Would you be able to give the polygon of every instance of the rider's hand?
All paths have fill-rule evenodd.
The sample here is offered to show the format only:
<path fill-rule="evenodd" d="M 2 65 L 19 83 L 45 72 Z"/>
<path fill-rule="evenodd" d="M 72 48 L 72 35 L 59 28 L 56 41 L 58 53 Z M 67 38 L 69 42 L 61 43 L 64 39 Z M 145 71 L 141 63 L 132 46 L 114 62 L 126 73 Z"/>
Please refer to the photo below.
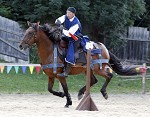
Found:
<path fill-rule="evenodd" d="M 64 29 L 63 25 L 60 25 L 59 28 L 61 31 Z"/>
<path fill-rule="evenodd" d="M 61 25 L 61 24 L 60 20 L 57 19 L 55 23 L 59 28 Z"/>

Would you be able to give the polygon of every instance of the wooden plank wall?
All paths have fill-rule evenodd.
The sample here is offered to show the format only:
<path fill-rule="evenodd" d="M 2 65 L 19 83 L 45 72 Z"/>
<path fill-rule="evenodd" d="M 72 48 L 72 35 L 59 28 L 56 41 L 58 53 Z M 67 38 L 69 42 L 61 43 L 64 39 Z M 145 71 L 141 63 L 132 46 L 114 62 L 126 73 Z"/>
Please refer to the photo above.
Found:
<path fill-rule="evenodd" d="M 141 64 L 146 63 L 150 64 L 150 32 L 146 29 L 148 28 L 136 27 L 129 27 L 127 32 L 128 32 L 126 37 L 123 37 L 124 40 L 125 38 L 126 43 L 117 48 L 113 50 L 113 53 L 123 61 L 128 63 L 128 62 L 133 64 L 133 63 L 137 64 Z"/>
<path fill-rule="evenodd" d="M 4 59 L 6 61 L 15 63 L 19 63 L 23 62 L 24 63 L 28 63 L 29 61 L 29 50 L 28 50 L 24 52 L 20 50 L 18 44 L 19 46 L 19 43 L 22 38 L 24 32 L 23 29 L 21 29 L 19 24 L 16 22 L 0 16 L 0 59 Z"/>

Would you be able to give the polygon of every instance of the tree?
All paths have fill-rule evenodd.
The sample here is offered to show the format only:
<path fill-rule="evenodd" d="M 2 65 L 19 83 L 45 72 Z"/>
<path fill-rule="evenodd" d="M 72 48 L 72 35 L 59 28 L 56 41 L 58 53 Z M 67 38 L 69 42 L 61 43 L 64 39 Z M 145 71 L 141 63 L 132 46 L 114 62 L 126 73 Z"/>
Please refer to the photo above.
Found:
<path fill-rule="evenodd" d="M 20 22 L 26 23 L 27 20 L 34 22 L 40 21 L 42 23 L 54 23 L 55 19 L 60 16 L 66 13 L 66 9 L 70 6 L 74 6 L 77 10 L 77 14 L 76 14 L 79 18 L 82 24 L 83 28 L 83 34 L 86 34 L 90 36 L 91 40 L 99 41 L 105 43 L 106 47 L 110 49 L 119 45 L 123 43 L 122 39 L 119 38 L 124 34 L 125 27 L 129 26 L 134 25 L 135 21 L 135 19 L 138 23 L 142 20 L 139 20 L 146 10 L 145 8 L 150 9 L 149 2 L 149 0 L 95 0 L 72 0 L 59 0 L 12 0 L 14 1 L 8 0 L 1 0 L 4 5 L 3 6 L 3 10 L 7 11 L 6 16 L 6 17 L 10 17 L 14 20 Z M 150 21 L 148 16 L 141 25 L 143 25 L 147 26 L 147 23 Z M 145 6 L 145 2 L 143 1 L 146 1 L 146 8 Z"/>
<path fill-rule="evenodd" d="M 150 30 L 150 1 L 149 0 L 145 0 L 146 4 L 146 12 L 142 15 L 140 19 L 136 19 L 134 26 L 146 27 L 147 28 Z"/>
<path fill-rule="evenodd" d="M 111 48 L 122 42 L 119 38 L 124 31 L 125 27 L 128 26 L 133 25 L 135 20 L 141 16 L 145 11 L 145 4 L 144 0 L 112 0 L 74 0 L 74 2 L 72 2 L 72 0 L 41 0 L 15 0 L 13 1 L 7 0 L 4 2 L 8 5 L 6 6 L 11 8 L 11 12 L 13 15 L 13 19 L 20 22 L 25 22 L 28 20 L 32 22 L 39 21 L 43 23 L 49 22 L 50 23 L 54 23 L 55 19 L 65 13 L 68 6 L 72 6 L 76 7 L 77 11 L 77 15 L 81 21 L 81 22 L 83 26 L 84 33 L 89 33 L 87 34 L 92 36 L 90 36 L 92 40 L 100 41 L 107 44 L 108 45 L 106 46 Z"/>
<path fill-rule="evenodd" d="M 11 18 L 11 7 L 7 6 L 5 2 L 2 0 L 0 0 L 0 16 L 7 17 L 7 18 Z"/>
<path fill-rule="evenodd" d="M 145 4 L 143 0 L 131 0 L 133 1 L 127 0 L 95 0 L 91 0 L 89 6 L 90 8 L 89 13 L 92 15 L 90 16 L 92 17 L 86 16 L 90 18 L 90 22 L 87 23 L 91 26 L 91 28 L 87 28 L 91 30 L 89 31 L 94 33 L 92 34 L 97 36 L 94 38 L 97 38 L 99 42 L 100 41 L 107 44 L 107 47 L 112 48 L 116 46 L 121 43 L 122 43 L 122 39 L 121 41 L 120 37 L 124 31 L 125 27 L 128 26 L 132 25 L 134 24 L 134 20 L 142 15 L 145 11 Z"/>

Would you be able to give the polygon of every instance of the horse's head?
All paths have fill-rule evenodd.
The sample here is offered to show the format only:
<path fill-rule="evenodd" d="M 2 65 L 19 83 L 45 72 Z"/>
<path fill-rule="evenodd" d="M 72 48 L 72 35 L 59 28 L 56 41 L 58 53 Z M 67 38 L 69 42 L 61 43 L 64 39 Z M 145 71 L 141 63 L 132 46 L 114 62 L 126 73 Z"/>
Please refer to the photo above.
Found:
<path fill-rule="evenodd" d="M 36 41 L 37 37 L 37 31 L 39 27 L 39 22 L 35 23 L 33 23 L 27 22 L 29 27 L 26 31 L 22 40 L 19 46 L 19 47 L 21 50 L 25 49 L 24 50 L 28 48 L 33 45 Z"/>
<path fill-rule="evenodd" d="M 39 30 L 44 32 L 51 41 L 55 43 L 59 41 L 61 39 L 62 29 L 62 28 L 56 26 L 52 26 L 47 24 L 45 24 L 42 26 L 39 25 L 39 22 L 35 23 L 33 23 L 27 22 L 29 27 L 26 31 L 24 35 L 23 39 L 20 44 L 19 46 L 21 50 L 24 49 L 24 50 L 30 47 L 36 42 L 37 42 L 37 34 Z"/>

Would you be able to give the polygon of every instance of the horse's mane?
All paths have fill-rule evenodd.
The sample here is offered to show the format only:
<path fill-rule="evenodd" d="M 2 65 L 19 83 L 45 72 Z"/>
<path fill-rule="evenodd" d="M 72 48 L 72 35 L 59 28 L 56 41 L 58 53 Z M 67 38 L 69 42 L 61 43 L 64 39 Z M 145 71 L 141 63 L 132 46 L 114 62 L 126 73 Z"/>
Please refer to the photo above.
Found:
<path fill-rule="evenodd" d="M 45 32 L 47 34 L 48 34 L 54 31 L 57 27 L 51 24 L 47 24 L 47 23 L 43 25 L 40 25 L 40 27 L 44 33 Z"/>
<path fill-rule="evenodd" d="M 55 35 L 53 35 L 56 29 L 57 31 L 58 27 L 55 25 L 49 24 L 45 23 L 47 24 L 40 25 L 40 29 L 50 38 L 51 38 L 52 41 L 56 41 L 55 40 L 53 36 Z"/>

